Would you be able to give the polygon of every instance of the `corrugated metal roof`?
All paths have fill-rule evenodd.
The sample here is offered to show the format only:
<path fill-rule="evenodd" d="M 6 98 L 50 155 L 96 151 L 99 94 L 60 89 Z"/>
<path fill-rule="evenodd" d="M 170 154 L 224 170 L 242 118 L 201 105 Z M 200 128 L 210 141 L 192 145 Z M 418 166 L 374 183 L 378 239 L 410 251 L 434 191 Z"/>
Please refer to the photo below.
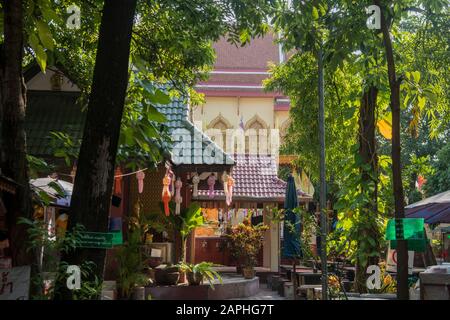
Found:
<path fill-rule="evenodd" d="M 82 138 L 83 131 L 86 115 L 82 111 L 82 107 L 76 102 L 80 95 L 78 92 L 64 92 L 32 91 L 28 91 L 27 96 L 27 103 L 25 127 L 27 136 L 27 149 L 28 153 L 36 156 L 53 156 L 53 151 L 51 145 L 50 131 L 61 131 L 71 136 L 74 141 Z"/>

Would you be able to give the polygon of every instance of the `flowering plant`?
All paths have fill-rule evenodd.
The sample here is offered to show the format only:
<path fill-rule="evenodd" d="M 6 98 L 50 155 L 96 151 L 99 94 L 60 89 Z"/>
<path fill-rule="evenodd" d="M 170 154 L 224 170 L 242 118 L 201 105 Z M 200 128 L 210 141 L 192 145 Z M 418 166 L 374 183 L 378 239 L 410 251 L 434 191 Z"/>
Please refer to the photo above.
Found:
<path fill-rule="evenodd" d="M 269 227 L 261 223 L 255 226 L 251 225 L 250 219 L 245 219 L 244 222 L 239 224 L 231 229 L 227 235 L 229 241 L 230 251 L 232 256 L 239 261 L 242 261 L 244 267 L 254 267 L 257 263 L 257 256 L 262 246 L 264 233 Z"/>
<path fill-rule="evenodd" d="M 335 275 L 334 274 L 330 274 L 328 277 L 328 284 L 329 294 L 331 298 L 339 298 L 341 289 L 340 284 L 339 278 Z"/>
<path fill-rule="evenodd" d="M 381 288 L 379 289 L 375 289 L 369 290 L 369 292 L 374 293 L 395 293 L 397 289 L 397 287 L 396 289 L 397 284 L 396 280 L 386 271 L 386 263 L 385 261 L 381 261 L 378 265 L 380 267 L 381 275 L 380 274 L 381 280 Z"/>

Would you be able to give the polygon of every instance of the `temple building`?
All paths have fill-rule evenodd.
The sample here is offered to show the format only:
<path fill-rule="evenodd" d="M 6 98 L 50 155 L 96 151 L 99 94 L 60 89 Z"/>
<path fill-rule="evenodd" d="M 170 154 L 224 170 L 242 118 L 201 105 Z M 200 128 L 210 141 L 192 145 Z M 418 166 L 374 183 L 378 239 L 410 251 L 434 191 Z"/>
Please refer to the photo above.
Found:
<path fill-rule="evenodd" d="M 200 123 L 203 130 L 213 128 L 222 130 L 239 128 L 260 130 L 265 129 L 276 129 L 280 131 L 281 143 L 289 124 L 289 99 L 278 92 L 264 92 L 262 81 L 269 77 L 269 66 L 278 64 L 284 61 L 284 53 L 280 46 L 274 42 L 276 38 L 272 33 L 263 37 L 254 39 L 247 45 L 241 48 L 229 43 L 223 38 L 213 45 L 216 53 L 216 62 L 208 80 L 197 85 L 196 90 L 205 95 L 205 104 L 193 107 L 192 114 L 193 122 Z"/>
<path fill-rule="evenodd" d="M 207 223 L 193 232 L 188 242 L 187 260 L 191 262 L 209 261 L 224 265 L 234 265 L 227 248 L 225 238 L 226 228 L 240 223 L 247 216 L 251 216 L 252 224 L 263 223 L 270 226 L 265 235 L 264 244 L 259 259 L 259 266 L 273 272 L 278 271 L 280 259 L 281 232 L 279 223 L 271 220 L 273 209 L 282 209 L 285 195 L 286 182 L 278 177 L 278 165 L 291 161 L 292 157 L 279 158 L 277 150 L 289 124 L 289 100 L 280 93 L 263 91 L 262 81 L 269 76 L 269 63 L 280 63 L 284 59 L 282 50 L 273 41 L 273 35 L 255 39 L 248 46 L 237 48 L 222 40 L 213 44 L 218 56 L 209 81 L 199 83 L 196 89 L 205 95 L 205 104 L 191 107 L 187 98 L 173 98 L 170 104 L 156 106 L 166 117 L 168 127 L 174 143 L 169 153 L 157 167 L 128 175 L 128 171 L 122 167 L 123 176 L 117 173 L 111 210 L 111 227 L 125 229 L 125 217 L 133 215 L 139 206 L 139 212 L 165 214 L 161 204 L 164 200 L 164 190 L 170 190 L 170 201 L 174 201 L 177 193 L 181 210 L 188 207 L 193 201 L 199 203 Z M 57 164 L 56 169 L 61 179 L 72 181 L 75 170 L 57 161 L 53 155 L 50 136 L 52 131 L 62 131 L 76 139 L 81 138 L 86 115 L 76 102 L 80 94 L 77 86 L 59 68 L 51 68 L 44 74 L 34 67 L 26 75 L 29 102 L 26 122 L 29 153 Z M 176 263 L 180 257 L 178 240 L 169 234 L 155 234 L 152 245 L 161 249 L 166 261 Z M 312 201 L 311 193 L 299 185 L 298 195 L 300 204 L 305 205 Z M 226 130 L 234 131 L 233 141 L 226 138 Z M 232 195 L 225 187 L 232 181 Z M 252 142 L 255 136 L 257 149 L 253 149 Z M 224 135 L 222 140 L 217 137 L 217 132 Z M 244 146 L 238 143 L 243 136 Z"/>

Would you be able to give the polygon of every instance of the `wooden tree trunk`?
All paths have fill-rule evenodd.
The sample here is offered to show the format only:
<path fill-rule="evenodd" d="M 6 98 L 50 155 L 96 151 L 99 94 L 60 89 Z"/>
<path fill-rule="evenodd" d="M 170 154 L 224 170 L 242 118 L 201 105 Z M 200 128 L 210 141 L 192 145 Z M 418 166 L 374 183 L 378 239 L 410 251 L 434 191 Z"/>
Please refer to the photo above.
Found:
<path fill-rule="evenodd" d="M 401 219 L 405 217 L 404 202 L 404 193 L 401 174 L 401 155 L 400 132 L 400 90 L 401 78 L 397 78 L 394 58 L 392 44 L 389 31 L 388 24 L 384 15 L 385 8 L 381 5 L 380 0 L 375 0 L 375 4 L 381 8 L 381 28 L 383 36 L 387 62 L 390 92 L 390 103 L 392 114 L 392 160 L 393 182 L 395 210 L 395 219 Z M 405 300 L 409 300 L 408 275 L 408 249 L 406 240 L 397 240 L 397 295 L 398 299 Z"/>
<path fill-rule="evenodd" d="M 188 236 L 184 237 L 182 237 L 181 242 L 181 246 L 180 257 L 179 261 L 184 262 L 186 262 L 186 258 L 187 244 Z M 176 260 L 175 262 L 177 262 Z"/>
<path fill-rule="evenodd" d="M 378 211 L 377 200 L 377 179 L 372 178 L 378 176 L 378 160 L 376 148 L 375 129 L 376 131 L 376 113 L 378 89 L 372 85 L 363 95 L 360 106 L 359 127 L 359 154 L 362 159 L 362 164 L 370 164 L 370 172 L 362 170 L 362 192 L 369 193 L 370 202 L 363 208 L 361 208 L 363 215 L 377 215 Z M 359 292 L 366 292 L 366 287 L 365 281 L 366 277 L 366 270 L 368 265 L 378 263 L 378 260 L 375 256 L 364 263 L 358 259 L 356 267 L 356 287 Z M 380 246 L 378 242 L 379 235 L 374 225 L 365 225 L 358 233 L 369 236 L 377 241 L 376 245 Z M 374 184 L 373 192 L 364 188 L 367 184 Z"/>
<path fill-rule="evenodd" d="M 2 174 L 14 179 L 19 185 L 15 196 L 11 202 L 6 204 L 8 208 L 7 215 L 7 225 L 9 233 L 13 264 L 17 266 L 31 264 L 32 256 L 26 250 L 28 236 L 26 226 L 16 224 L 20 217 L 30 218 L 32 208 L 28 172 L 28 164 L 26 156 L 26 138 L 24 126 L 26 103 L 26 89 L 22 73 L 23 43 L 23 9 L 21 0 L 8 0 L 2 2 L 4 13 L 4 41 L 1 52 L 0 63 L 0 107 L 1 133 L 0 162 Z"/>
<path fill-rule="evenodd" d="M 136 7 L 136 0 L 105 0 L 99 33 L 99 38 L 93 79 L 92 90 L 90 96 L 84 133 L 79 155 L 74 188 L 71 203 L 69 223 L 71 228 L 78 223 L 84 225 L 88 231 L 101 232 L 107 232 L 117 150 L 128 80 L 129 55 L 132 29 Z M 102 278 L 105 261 L 105 249 L 79 249 L 70 258 L 71 263 L 80 264 L 85 261 L 93 261 L 97 265 L 96 273 L 98 277 Z"/>

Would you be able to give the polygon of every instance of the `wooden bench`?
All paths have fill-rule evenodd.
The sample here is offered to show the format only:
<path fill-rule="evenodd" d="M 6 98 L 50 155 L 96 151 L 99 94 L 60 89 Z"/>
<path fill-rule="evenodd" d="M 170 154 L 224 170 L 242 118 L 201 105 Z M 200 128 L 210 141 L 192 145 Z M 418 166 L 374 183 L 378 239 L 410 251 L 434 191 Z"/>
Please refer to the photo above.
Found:
<path fill-rule="evenodd" d="M 284 285 L 284 295 L 287 299 L 292 300 L 294 299 L 294 284 L 291 282 L 285 282 Z"/>
<path fill-rule="evenodd" d="M 322 275 L 320 272 L 316 273 L 309 272 L 305 273 L 298 273 L 296 274 L 298 281 L 299 285 L 313 285 L 320 284 Z"/>
<path fill-rule="evenodd" d="M 316 300 L 317 298 L 317 292 L 319 292 L 319 297 L 321 294 L 321 284 L 315 284 L 311 285 L 300 285 L 298 289 L 298 294 L 301 298 L 305 298 L 308 300 Z"/>

